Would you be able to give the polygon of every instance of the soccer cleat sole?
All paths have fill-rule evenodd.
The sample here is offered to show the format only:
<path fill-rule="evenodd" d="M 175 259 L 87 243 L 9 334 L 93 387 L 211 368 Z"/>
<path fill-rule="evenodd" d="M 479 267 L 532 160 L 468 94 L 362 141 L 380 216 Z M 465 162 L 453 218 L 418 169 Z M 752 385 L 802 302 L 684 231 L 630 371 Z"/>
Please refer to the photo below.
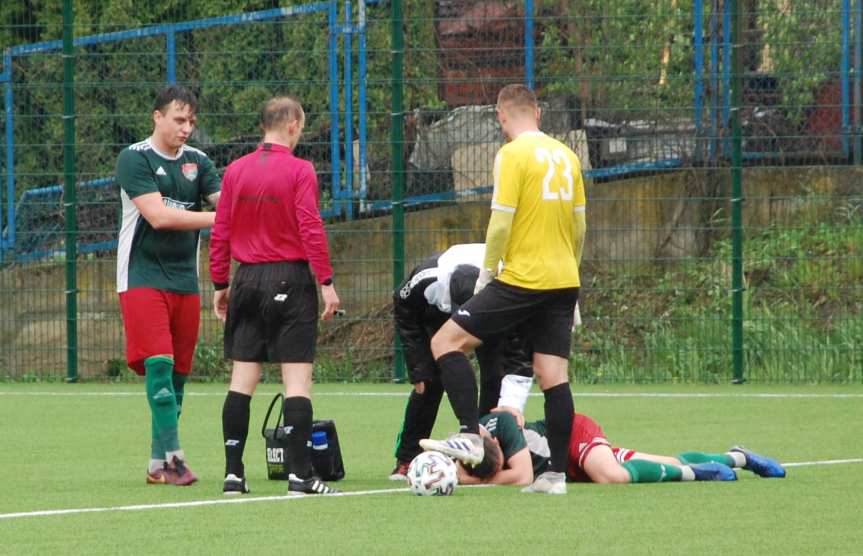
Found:
<path fill-rule="evenodd" d="M 160 472 L 155 474 L 148 472 L 147 474 L 146 483 L 154 485 L 169 484 L 167 478 Z"/>
<path fill-rule="evenodd" d="M 559 495 L 563 495 L 567 493 L 567 487 L 562 472 L 559 477 L 552 477 L 548 475 L 552 472 L 545 472 L 538 476 L 532 484 L 522 489 L 521 492 L 526 493 L 535 493 Z"/>
<path fill-rule="evenodd" d="M 438 451 L 448 456 L 470 465 L 477 465 L 482 462 L 484 455 L 484 451 L 481 446 L 478 447 L 468 440 L 456 437 L 445 440 L 422 439 L 419 443 L 422 448 L 426 451 Z"/>

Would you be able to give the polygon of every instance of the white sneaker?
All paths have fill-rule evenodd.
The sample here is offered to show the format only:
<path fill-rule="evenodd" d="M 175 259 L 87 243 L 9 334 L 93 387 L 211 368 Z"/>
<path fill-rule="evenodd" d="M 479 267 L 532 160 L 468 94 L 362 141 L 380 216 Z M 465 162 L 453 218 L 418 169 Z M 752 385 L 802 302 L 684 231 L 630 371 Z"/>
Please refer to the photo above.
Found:
<path fill-rule="evenodd" d="M 563 494 L 567 494 L 567 489 L 565 479 L 565 474 L 561 472 L 546 471 L 538 476 L 530 486 L 523 488 L 521 492 L 530 493 Z"/>
<path fill-rule="evenodd" d="M 465 464 L 476 465 L 482 462 L 484 455 L 483 441 L 479 434 L 467 433 L 457 433 L 444 440 L 422 439 L 419 443 L 422 448 L 426 451 L 438 451 L 446 455 L 459 460 Z"/>

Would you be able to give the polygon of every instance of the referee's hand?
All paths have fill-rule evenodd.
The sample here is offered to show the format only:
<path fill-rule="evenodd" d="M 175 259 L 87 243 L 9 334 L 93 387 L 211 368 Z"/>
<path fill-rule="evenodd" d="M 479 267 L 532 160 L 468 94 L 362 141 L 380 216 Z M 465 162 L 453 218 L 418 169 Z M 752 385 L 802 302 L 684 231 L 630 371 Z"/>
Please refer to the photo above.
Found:
<path fill-rule="evenodd" d="M 220 321 L 224 323 L 226 319 L 228 304 L 230 293 L 230 287 L 220 290 L 214 291 L 213 306 L 215 314 Z"/>
<path fill-rule="evenodd" d="M 321 316 L 321 320 L 328 320 L 333 317 L 334 313 L 340 306 L 340 301 L 333 285 L 321 285 L 321 291 L 322 299 L 324 303 L 324 310 Z"/>

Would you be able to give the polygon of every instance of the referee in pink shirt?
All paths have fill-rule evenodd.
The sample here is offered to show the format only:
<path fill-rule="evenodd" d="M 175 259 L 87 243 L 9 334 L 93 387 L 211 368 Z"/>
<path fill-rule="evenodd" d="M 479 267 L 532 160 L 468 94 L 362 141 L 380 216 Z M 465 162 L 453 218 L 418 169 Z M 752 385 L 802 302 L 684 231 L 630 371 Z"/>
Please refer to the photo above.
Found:
<path fill-rule="evenodd" d="M 283 411 L 288 445 L 289 492 L 326 495 L 336 491 L 313 476 L 307 443 L 311 436 L 313 413 L 310 395 L 317 334 L 318 302 L 315 280 L 320 284 L 324 308 L 321 318 L 327 321 L 341 305 L 334 287 L 326 235 L 318 207 L 319 191 L 313 164 L 292 155 L 306 122 L 302 106 L 294 97 L 274 97 L 264 105 L 261 121 L 264 137 L 257 150 L 231 163 L 226 169 L 210 245 L 210 270 L 214 288 L 214 311 L 225 324 L 224 357 L 234 360 L 231 379 L 222 415 L 227 470 L 222 491 L 227 495 L 248 493 L 242 458 L 248 432 L 251 398 L 260 379 L 262 362 L 280 363 L 285 392 Z M 231 258 L 241 263 L 232 284 L 230 280 Z"/>

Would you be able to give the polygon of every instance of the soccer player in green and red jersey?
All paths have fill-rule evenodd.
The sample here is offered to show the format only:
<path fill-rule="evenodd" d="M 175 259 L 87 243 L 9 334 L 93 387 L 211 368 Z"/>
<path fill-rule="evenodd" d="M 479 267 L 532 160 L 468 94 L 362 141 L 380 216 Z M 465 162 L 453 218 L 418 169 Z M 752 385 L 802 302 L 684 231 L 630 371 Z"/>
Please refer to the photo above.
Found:
<path fill-rule="evenodd" d="M 186 378 L 190 371 L 199 329 L 200 303 L 198 291 L 198 267 L 199 230 L 214 225 L 215 212 L 201 212 L 203 200 L 215 206 L 219 198 L 220 178 L 212 162 L 202 151 L 185 145 L 196 124 L 197 102 L 195 95 L 184 87 L 173 85 L 161 90 L 156 96 L 153 114 L 154 128 L 151 137 L 125 148 L 119 155 L 116 170 L 122 205 L 122 215 L 117 254 L 117 284 L 126 335 L 126 356 L 129 367 L 145 378 L 147 396 L 152 416 L 151 456 L 147 476 L 147 483 L 187 485 L 198 479 L 189 468 L 179 442 L 178 421 Z"/>

